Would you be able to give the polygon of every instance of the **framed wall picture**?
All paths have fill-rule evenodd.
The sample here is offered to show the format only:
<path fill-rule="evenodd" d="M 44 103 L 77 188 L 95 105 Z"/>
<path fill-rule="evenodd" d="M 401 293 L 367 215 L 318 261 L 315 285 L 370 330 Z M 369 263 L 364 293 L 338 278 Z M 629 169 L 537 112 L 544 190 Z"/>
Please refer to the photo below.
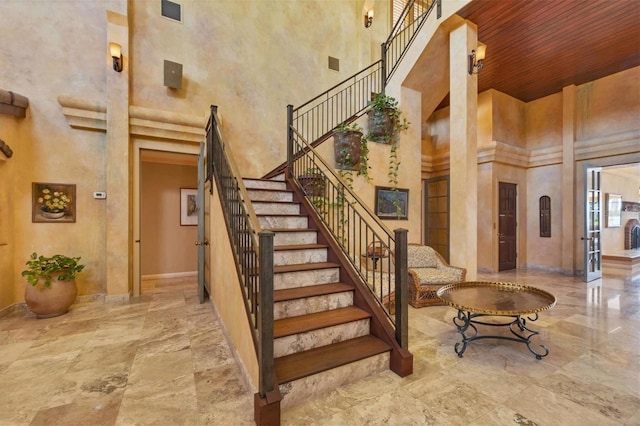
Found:
<path fill-rule="evenodd" d="M 180 188 L 180 225 L 184 225 L 189 226 L 198 224 L 198 217 L 197 194 L 197 189 Z"/>
<path fill-rule="evenodd" d="M 76 184 L 71 184 L 32 182 L 32 222 L 67 223 L 76 223 Z"/>
<path fill-rule="evenodd" d="M 620 227 L 621 225 L 622 198 L 622 195 L 617 194 L 606 193 L 606 220 L 605 222 L 607 227 Z"/>
<path fill-rule="evenodd" d="M 384 187 L 380 187 L 376 186 L 375 191 L 375 214 L 382 219 L 408 220 L 408 202 L 409 190 L 407 189 Z"/>

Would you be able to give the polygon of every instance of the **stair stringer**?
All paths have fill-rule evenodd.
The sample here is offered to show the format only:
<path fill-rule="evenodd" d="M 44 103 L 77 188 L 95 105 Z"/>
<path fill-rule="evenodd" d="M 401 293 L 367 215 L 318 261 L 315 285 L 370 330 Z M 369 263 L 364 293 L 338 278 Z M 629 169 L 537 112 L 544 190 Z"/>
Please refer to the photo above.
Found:
<path fill-rule="evenodd" d="M 301 202 L 301 210 L 306 210 L 309 220 L 309 228 L 316 230 L 318 234 L 318 242 L 329 246 L 327 261 L 336 263 L 340 265 L 340 281 L 354 286 L 353 305 L 370 313 L 370 334 L 387 343 L 391 348 L 389 368 L 401 377 L 409 376 L 413 371 L 413 356 L 408 350 L 401 347 L 395 337 L 395 331 L 385 313 L 373 295 L 342 251 L 338 244 L 331 235 L 317 215 L 313 207 L 304 195 L 301 189 L 293 179 L 286 178 L 287 185 L 294 193 L 294 201 Z"/>

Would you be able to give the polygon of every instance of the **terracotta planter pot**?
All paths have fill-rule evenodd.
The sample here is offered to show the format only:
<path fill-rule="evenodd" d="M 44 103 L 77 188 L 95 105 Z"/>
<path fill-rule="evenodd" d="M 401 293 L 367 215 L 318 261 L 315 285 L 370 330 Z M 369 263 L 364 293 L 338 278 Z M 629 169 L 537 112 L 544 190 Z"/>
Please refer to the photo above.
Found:
<path fill-rule="evenodd" d="M 314 174 L 310 173 L 299 176 L 298 179 L 302 185 L 303 189 L 308 196 L 325 196 L 325 191 L 326 183 L 324 177 L 320 174 Z"/>
<path fill-rule="evenodd" d="M 368 111 L 368 122 L 369 136 L 370 140 L 377 142 L 389 144 L 391 143 L 394 130 L 394 124 L 391 115 L 395 110 L 391 108 L 387 108 L 383 111 L 373 110 Z"/>
<path fill-rule="evenodd" d="M 35 287 L 27 283 L 25 290 L 25 301 L 30 310 L 39 318 L 47 318 L 61 315 L 66 313 L 74 302 L 77 294 L 77 289 L 75 280 L 65 281 L 61 281 L 54 279 L 49 287 L 45 287 L 41 280 Z"/>
<path fill-rule="evenodd" d="M 334 134 L 334 151 L 337 168 L 344 170 L 357 170 L 359 167 L 361 152 L 361 144 L 363 133 L 359 131 L 349 131 L 345 132 L 338 132 Z"/>

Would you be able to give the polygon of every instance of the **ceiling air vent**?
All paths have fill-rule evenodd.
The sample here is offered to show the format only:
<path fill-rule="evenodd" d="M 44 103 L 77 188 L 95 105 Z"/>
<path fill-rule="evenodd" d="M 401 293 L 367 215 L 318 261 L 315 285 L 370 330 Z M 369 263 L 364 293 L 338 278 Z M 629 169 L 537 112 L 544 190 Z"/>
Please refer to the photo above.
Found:
<path fill-rule="evenodd" d="M 162 16 L 182 23 L 181 10 L 181 4 L 167 0 L 161 0 L 161 12 Z"/>

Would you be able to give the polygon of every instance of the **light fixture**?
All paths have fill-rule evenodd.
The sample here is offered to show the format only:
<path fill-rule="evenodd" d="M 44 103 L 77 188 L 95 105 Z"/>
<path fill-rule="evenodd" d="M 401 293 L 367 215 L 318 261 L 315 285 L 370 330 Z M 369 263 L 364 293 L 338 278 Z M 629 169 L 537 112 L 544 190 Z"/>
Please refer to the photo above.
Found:
<path fill-rule="evenodd" d="M 365 28 L 369 28 L 372 24 L 374 13 L 373 9 L 370 9 L 365 13 L 364 18 L 364 24 Z"/>
<path fill-rule="evenodd" d="M 121 72 L 123 69 L 123 59 L 121 51 L 121 46 L 116 43 L 109 43 L 110 54 L 113 59 L 113 69 L 117 72 Z"/>
<path fill-rule="evenodd" d="M 478 74 L 482 70 L 485 57 L 486 49 L 486 45 L 479 45 L 476 50 L 472 50 L 471 54 L 468 57 L 468 70 L 469 74 Z"/>

